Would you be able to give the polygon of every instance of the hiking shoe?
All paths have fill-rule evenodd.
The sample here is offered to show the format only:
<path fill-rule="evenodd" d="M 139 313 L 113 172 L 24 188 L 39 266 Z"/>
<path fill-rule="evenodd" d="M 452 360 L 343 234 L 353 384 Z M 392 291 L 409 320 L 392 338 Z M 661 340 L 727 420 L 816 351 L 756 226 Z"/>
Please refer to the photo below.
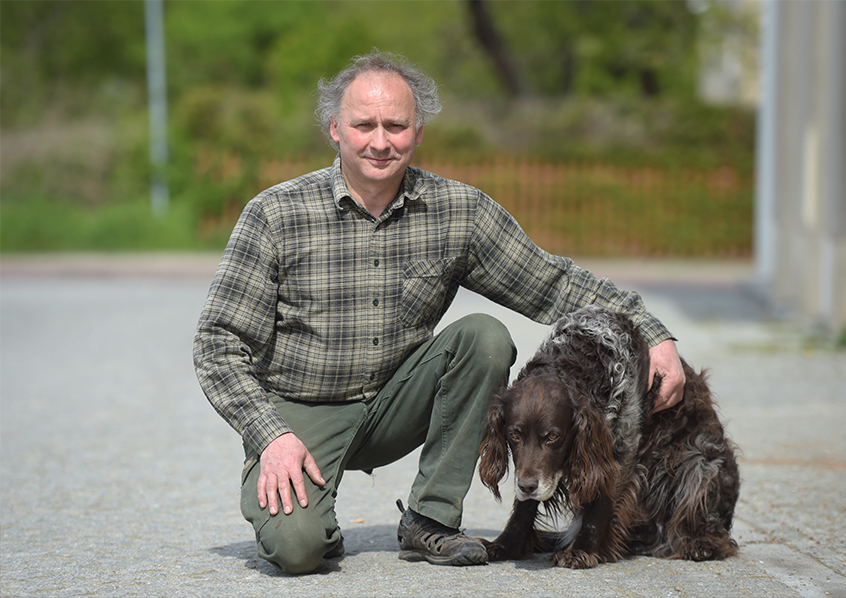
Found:
<path fill-rule="evenodd" d="M 396 503 L 402 513 L 397 532 L 401 552 L 399 558 L 409 561 L 420 561 L 425 560 L 432 564 L 456 566 L 487 564 L 487 552 L 483 544 L 478 540 L 467 536 L 458 529 L 447 527 L 410 509 L 404 509 L 400 500 Z"/>

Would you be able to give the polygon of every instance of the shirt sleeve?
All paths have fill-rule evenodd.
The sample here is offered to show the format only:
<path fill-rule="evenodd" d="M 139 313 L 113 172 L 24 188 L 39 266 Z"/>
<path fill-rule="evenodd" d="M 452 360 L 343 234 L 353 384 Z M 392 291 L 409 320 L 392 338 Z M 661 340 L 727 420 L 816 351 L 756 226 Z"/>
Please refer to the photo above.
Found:
<path fill-rule="evenodd" d="M 247 205 L 234 229 L 217 270 L 199 320 L 193 350 L 195 370 L 201 387 L 216 411 L 243 437 L 245 444 L 260 454 L 269 443 L 281 434 L 291 431 L 268 397 L 255 374 L 254 366 L 259 355 L 268 349 L 274 329 L 279 271 L 277 264 L 277 254 L 260 201 L 254 200 Z"/>
<path fill-rule="evenodd" d="M 640 329 L 649 345 L 653 346 L 673 336 L 660 321 L 647 311 L 638 292 L 618 289 L 608 278 L 598 278 L 588 271 L 577 266 L 571 259 L 552 255 L 536 246 L 507 211 L 480 191 L 470 251 L 471 255 L 467 278 L 464 283 L 467 288 L 543 324 L 551 324 L 564 314 L 588 305 L 595 305 L 628 315 Z"/>

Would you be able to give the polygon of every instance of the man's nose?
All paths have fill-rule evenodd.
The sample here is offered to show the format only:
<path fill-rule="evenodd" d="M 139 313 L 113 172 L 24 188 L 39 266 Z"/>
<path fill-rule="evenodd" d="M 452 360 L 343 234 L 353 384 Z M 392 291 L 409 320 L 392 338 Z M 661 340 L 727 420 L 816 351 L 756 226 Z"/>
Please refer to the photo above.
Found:
<path fill-rule="evenodd" d="M 387 131 L 381 126 L 376 126 L 373 130 L 371 137 L 370 143 L 373 148 L 377 150 L 385 150 L 389 148 L 389 144 Z"/>

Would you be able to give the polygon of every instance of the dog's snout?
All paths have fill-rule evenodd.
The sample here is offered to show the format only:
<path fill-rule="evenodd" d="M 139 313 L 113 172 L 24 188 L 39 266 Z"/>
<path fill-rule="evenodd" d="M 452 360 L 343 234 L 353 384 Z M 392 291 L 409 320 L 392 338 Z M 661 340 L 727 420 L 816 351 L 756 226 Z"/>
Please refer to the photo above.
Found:
<path fill-rule="evenodd" d="M 538 486 L 538 480 L 533 478 L 525 478 L 518 480 L 517 484 L 519 489 L 523 494 L 527 495 L 531 495 L 537 490 Z"/>

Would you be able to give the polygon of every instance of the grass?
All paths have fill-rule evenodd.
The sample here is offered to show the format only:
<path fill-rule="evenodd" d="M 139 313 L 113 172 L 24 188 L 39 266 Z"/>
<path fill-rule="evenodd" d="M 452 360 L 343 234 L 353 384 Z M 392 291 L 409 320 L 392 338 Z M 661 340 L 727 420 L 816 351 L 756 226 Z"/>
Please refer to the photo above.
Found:
<path fill-rule="evenodd" d="M 153 214 L 149 201 L 139 200 L 112 204 L 92 209 L 76 203 L 40 198 L 27 201 L 3 202 L 0 206 L 0 251 L 7 252 L 102 251 L 187 250 L 220 248 L 223 244 L 219 238 L 205 239 L 199 236 L 194 210 L 184 204 L 174 203 L 165 215 L 158 217 Z"/>

